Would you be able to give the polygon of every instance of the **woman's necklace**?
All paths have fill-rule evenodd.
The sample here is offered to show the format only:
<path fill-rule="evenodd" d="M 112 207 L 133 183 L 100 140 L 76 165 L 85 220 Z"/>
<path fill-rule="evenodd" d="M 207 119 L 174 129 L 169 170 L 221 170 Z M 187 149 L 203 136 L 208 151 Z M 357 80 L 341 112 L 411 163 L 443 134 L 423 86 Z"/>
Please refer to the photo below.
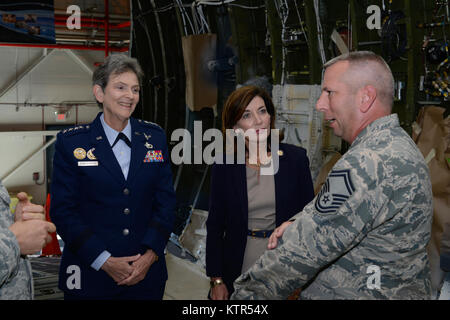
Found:
<path fill-rule="evenodd" d="M 271 160 L 271 155 L 269 152 L 267 158 L 263 161 L 262 162 L 258 155 L 256 163 L 250 163 L 249 160 L 248 153 L 246 156 L 246 166 L 250 167 L 249 168 L 257 170 L 257 182 L 259 185 L 260 177 L 260 169 L 262 164 L 264 166 L 269 164 Z"/>

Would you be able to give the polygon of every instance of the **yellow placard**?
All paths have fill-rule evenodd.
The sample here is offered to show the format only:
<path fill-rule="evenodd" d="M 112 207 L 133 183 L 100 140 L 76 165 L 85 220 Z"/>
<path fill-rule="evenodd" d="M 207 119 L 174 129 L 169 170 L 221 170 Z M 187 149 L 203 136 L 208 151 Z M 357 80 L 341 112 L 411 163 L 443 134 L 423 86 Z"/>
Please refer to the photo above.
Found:
<path fill-rule="evenodd" d="M 16 206 L 18 202 L 19 201 L 17 197 L 10 196 L 11 201 L 10 204 L 10 209 L 12 214 L 14 214 Z M 32 200 L 32 196 L 28 195 L 28 197 L 30 201 Z"/>

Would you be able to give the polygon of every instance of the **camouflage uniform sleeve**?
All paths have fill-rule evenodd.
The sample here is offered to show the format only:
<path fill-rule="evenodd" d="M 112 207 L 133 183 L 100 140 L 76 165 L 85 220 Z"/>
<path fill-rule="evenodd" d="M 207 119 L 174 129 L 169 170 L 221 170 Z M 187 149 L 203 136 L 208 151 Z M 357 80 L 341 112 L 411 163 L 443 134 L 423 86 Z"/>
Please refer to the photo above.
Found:
<path fill-rule="evenodd" d="M 10 214 L 9 212 L 9 208 L 0 203 L 0 258 L 1 256 L 0 265 L 0 289 L 3 285 L 3 284 L 13 277 L 18 272 L 20 260 L 20 249 L 16 239 L 13 233 L 9 229 L 6 225 L 5 216 L 6 214 Z"/>
<path fill-rule="evenodd" d="M 366 234 L 372 223 L 374 218 L 381 209 L 376 206 L 383 201 L 372 201 L 378 197 L 385 197 L 381 191 L 380 181 L 384 173 L 381 163 L 376 155 L 347 155 L 339 160 L 328 177 L 320 192 L 300 213 L 295 216 L 296 220 L 285 230 L 282 240 L 276 249 L 266 251 L 248 271 L 240 276 L 234 283 L 235 289 L 232 299 L 285 299 L 295 290 L 303 286 L 324 268 L 360 242 Z"/>

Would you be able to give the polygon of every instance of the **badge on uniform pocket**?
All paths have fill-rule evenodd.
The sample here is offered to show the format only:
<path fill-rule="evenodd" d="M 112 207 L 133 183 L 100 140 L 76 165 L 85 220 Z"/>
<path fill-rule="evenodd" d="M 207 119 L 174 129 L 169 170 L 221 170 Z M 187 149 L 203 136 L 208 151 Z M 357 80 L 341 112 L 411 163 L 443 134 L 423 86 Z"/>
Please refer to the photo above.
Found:
<path fill-rule="evenodd" d="M 146 163 L 151 162 L 164 162 L 162 152 L 162 150 L 149 150 L 146 155 L 144 159 L 145 164 Z"/>

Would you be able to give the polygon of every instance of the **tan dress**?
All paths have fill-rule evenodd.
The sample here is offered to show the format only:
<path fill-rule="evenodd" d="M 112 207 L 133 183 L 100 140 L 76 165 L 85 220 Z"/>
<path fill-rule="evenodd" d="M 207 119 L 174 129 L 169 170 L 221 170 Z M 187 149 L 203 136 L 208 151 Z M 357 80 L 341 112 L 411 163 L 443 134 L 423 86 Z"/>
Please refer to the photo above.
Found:
<path fill-rule="evenodd" d="M 260 175 L 258 180 L 258 170 L 246 167 L 248 202 L 248 229 L 253 230 L 273 230 L 275 227 L 275 213 L 276 209 L 275 204 L 275 186 L 274 175 Z M 257 259 L 263 254 L 267 247 L 268 241 L 269 238 L 259 238 L 247 236 L 247 240 L 242 269 L 242 273 L 252 266 Z"/>

